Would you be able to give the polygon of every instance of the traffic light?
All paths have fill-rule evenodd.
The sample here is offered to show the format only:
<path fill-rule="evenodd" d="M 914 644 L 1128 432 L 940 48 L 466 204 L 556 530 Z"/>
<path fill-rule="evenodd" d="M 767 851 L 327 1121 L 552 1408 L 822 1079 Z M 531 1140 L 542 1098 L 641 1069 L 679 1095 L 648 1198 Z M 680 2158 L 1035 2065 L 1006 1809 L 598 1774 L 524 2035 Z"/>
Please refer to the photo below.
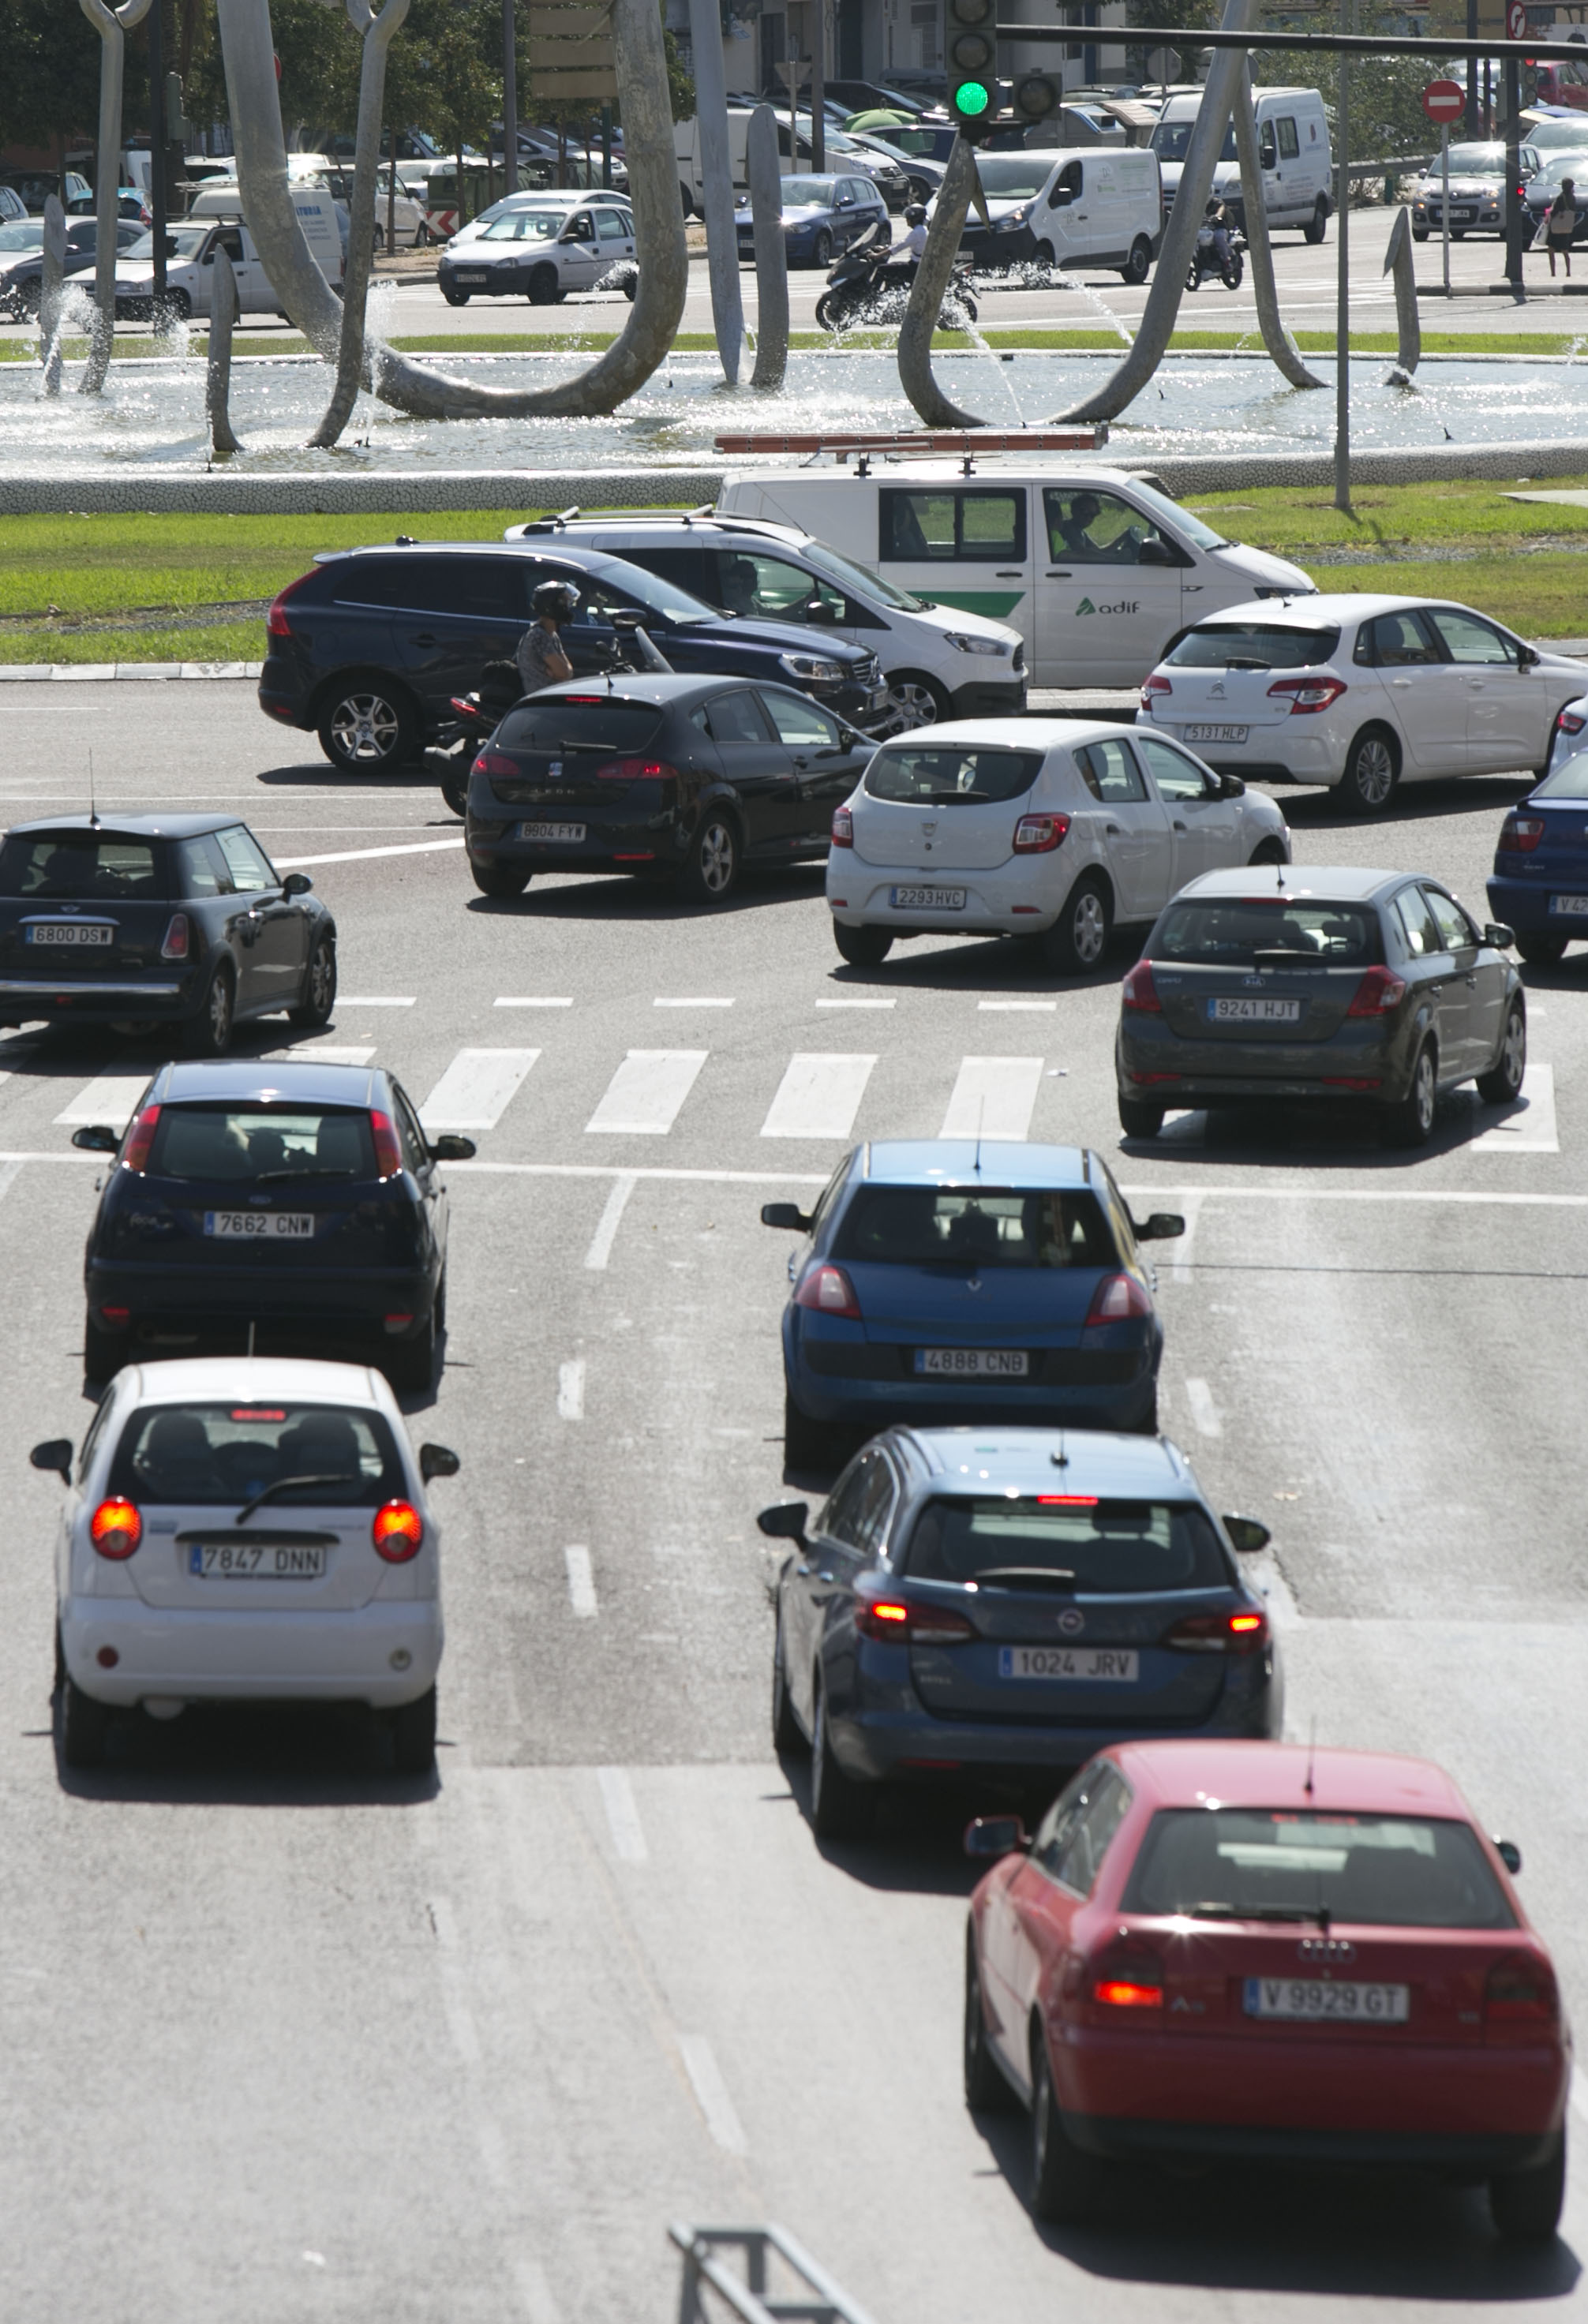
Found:
<path fill-rule="evenodd" d="M 1062 101 L 1062 83 L 1046 74 L 1032 72 L 1025 75 L 1016 83 L 1013 93 L 1014 110 L 1019 117 L 1027 122 L 1035 123 L 1045 119 L 1058 107 Z"/>
<path fill-rule="evenodd" d="M 944 54 L 947 82 L 947 107 L 965 135 L 974 142 L 992 126 L 998 109 L 994 29 L 994 0 L 944 0 Z"/>

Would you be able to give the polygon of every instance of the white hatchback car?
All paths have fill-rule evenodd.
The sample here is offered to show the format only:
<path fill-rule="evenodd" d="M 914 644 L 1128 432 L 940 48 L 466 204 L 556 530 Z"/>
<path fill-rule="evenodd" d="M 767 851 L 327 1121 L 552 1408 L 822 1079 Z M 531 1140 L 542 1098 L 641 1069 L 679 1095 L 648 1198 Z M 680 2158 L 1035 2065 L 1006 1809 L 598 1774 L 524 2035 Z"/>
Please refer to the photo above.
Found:
<path fill-rule="evenodd" d="M 457 1456 L 439 1444 L 411 1450 L 400 1410 L 383 1377 L 363 1367 L 312 1360 L 215 1358 L 128 1367 L 107 1389 L 74 1465 L 68 1438 L 35 1446 L 32 1466 L 59 1471 L 69 1489 L 57 1545 L 58 1683 L 61 1691 L 63 1759 L 75 1767 L 101 1761 L 113 1713 L 136 1708 L 169 1719 L 196 1701 L 301 1700 L 363 1702 L 387 1720 L 398 1768 L 423 1773 L 433 1762 L 437 1674 L 443 1646 L 438 1534 L 424 1495 L 429 1478 L 457 1473 Z"/>
<path fill-rule="evenodd" d="M 945 724 L 882 743 L 870 761 L 860 787 L 835 815 L 826 886 L 838 951 L 854 964 L 879 964 L 897 937 L 925 935 L 1014 936 L 1038 939 L 1048 966 L 1063 973 L 1088 973 L 1102 965 L 1112 929 L 1120 923 L 1149 924 L 1177 890 L 1205 871 L 1290 861 L 1290 832 L 1278 806 L 1235 778 L 1220 776 L 1179 745 L 1108 723 L 1028 717 Z"/>
<path fill-rule="evenodd" d="M 1222 773 L 1334 787 L 1344 805 L 1361 815 L 1380 813 L 1389 805 L 1399 781 L 1545 770 L 1560 712 L 1583 690 L 1583 662 L 1532 647 L 1490 617 L 1454 603 L 1383 595 L 1317 594 L 1300 600 L 1253 603 L 1212 614 L 1181 635 L 1141 687 L 1141 720 L 1194 748 Z"/>

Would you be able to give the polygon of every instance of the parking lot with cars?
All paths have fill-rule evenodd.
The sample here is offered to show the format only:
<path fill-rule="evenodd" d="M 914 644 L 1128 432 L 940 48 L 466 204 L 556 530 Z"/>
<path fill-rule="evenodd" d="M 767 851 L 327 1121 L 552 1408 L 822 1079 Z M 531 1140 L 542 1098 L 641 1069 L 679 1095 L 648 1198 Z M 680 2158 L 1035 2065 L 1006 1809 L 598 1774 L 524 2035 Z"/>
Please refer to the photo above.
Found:
<path fill-rule="evenodd" d="M 1131 1219 L 1183 1222 L 1106 1274 L 1139 1276 L 1163 1333 L 1157 1408 L 1213 1524 L 1241 1515 L 1273 1538 L 1220 1550 L 1208 1609 L 1267 1624 L 1284 1679 L 1283 1730 L 1351 1845 L 1248 1827 L 1285 1802 L 1233 1797 L 1209 1862 L 1248 1884 L 1228 1895 L 1187 1863 L 1121 1905 L 1138 1943 L 1103 1981 L 1149 1995 L 1157 1923 L 1211 1904 L 1295 1904 L 1274 1877 L 1300 1860 L 1367 1907 L 1365 1821 L 1388 1813 L 1381 1788 L 1324 1792 L 1343 1749 L 1412 1754 L 1457 1785 L 1501 1948 L 1483 1936 L 1475 2011 L 1534 2007 L 1513 1957 L 1552 1961 L 1568 2014 L 1588 1975 L 1588 1891 L 1574 1775 L 1588 1745 L 1576 1458 L 1588 1275 L 1588 1010 L 1578 952 L 1521 966 L 1529 1045 L 1520 1102 L 1452 1089 L 1416 1150 L 1346 1110 L 1170 1111 L 1152 1140 L 1121 1133 L 1114 1052 L 1129 941 L 1093 976 L 1065 977 L 1016 942 L 920 936 L 872 969 L 837 954 L 821 865 L 752 867 L 717 908 L 627 877 L 537 871 L 521 896 L 481 895 L 432 765 L 351 772 L 261 712 L 247 683 L 14 687 L 0 788 L 7 825 L 83 813 L 61 732 L 95 747 L 99 816 L 192 814 L 247 828 L 277 872 L 307 871 L 337 932 L 338 984 L 328 1024 L 245 1023 L 230 1051 L 273 1084 L 308 1062 L 387 1076 L 411 1097 L 426 1138 L 478 1149 L 448 1164 L 447 1302 L 433 1387 L 402 1393 L 403 1501 L 437 1522 L 444 1625 L 434 1773 L 405 1774 L 378 1725 L 314 1703 L 112 1718 L 103 1766 L 67 1767 L 50 1702 L 63 1484 L 25 1450 L 90 1431 L 82 1325 L 83 1251 L 109 1157 L 73 1145 L 74 1130 L 130 1122 L 169 1048 L 115 1026 L 0 1036 L 0 1209 L 14 1324 L 0 1349 L 17 1539 L 0 1589 L 14 2052 L 0 2135 L 23 2236 L 0 2258 L 7 2309 L 162 2316 L 245 2305 L 272 2317 L 625 2318 L 666 2311 L 669 2218 L 780 2219 L 877 2319 L 1246 2317 L 1413 2318 L 1440 2301 L 1574 2305 L 1588 2208 L 1574 2156 L 1559 2240 L 1501 2241 L 1482 2183 L 1197 2155 L 1195 2176 L 1126 2162 L 1082 2218 L 1032 2218 L 1032 2123 L 963 2099 L 968 1813 L 1045 1812 L 974 1778 L 886 1795 L 865 1839 L 813 1833 L 813 1759 L 771 1739 L 777 1585 L 793 1543 L 757 1526 L 769 1506 L 825 1500 L 835 1471 L 785 1467 L 782 1317 L 799 1230 L 762 1225 L 763 1204 L 812 1211 L 845 1157 L 875 1140 L 979 1145 L 983 1173 L 1021 1142 L 1098 1154 Z M 1404 873 L 1486 922 L 1496 844 L 1530 776 L 1409 785 L 1360 823 L 1309 788 L 1275 789 L 1296 862 L 1256 868 L 1265 890 L 1319 865 Z M 1066 1572 L 1125 1538 L 1150 1582 L 1156 1503 L 1193 1499 L 1183 1480 L 1082 1473 L 1080 1439 L 1004 1565 Z M 1136 1879 L 1148 1818 L 1191 1804 L 1123 1752 L 1135 1815 L 1044 1825 L 1038 1846 L 1096 1848 L 1105 1905 Z M 292 1381 L 269 1405 L 192 1394 L 206 1459 L 282 1467 Z M 1001 1537 L 990 1475 L 924 1581 L 946 1609 Z M 1406 1947 L 1353 1973 L 1399 2042 L 1396 1990 L 1423 1976 Z M 1326 2038 L 1292 2011 L 1276 1950 L 1242 1953 L 1238 1973 L 1281 1986 L 1271 2015 L 1292 2047 Z M 1026 1236 L 1025 1211 L 961 1202 L 930 1232 Z M 337 1532 L 305 1485 L 290 1530 Z M 422 1446 L 457 1452 L 457 1477 L 425 1486 Z M 1417 1812 L 1450 1823 L 1453 1796 L 1427 1777 Z M 180 1526 L 212 1546 L 203 1491 Z"/>

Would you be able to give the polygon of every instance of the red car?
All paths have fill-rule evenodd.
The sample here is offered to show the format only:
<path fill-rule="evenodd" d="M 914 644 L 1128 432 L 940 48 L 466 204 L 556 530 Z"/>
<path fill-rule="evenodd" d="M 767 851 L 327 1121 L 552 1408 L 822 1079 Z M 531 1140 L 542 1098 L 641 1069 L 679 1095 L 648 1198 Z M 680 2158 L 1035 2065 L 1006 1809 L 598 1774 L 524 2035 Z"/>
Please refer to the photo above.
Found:
<path fill-rule="evenodd" d="M 1250 1741 L 1149 1741 L 1115 1746 L 1092 1760 L 1054 1803 L 1029 1841 L 1014 1817 L 978 1819 L 965 1834 L 969 1854 L 1001 1858 L 974 1890 L 967 1934 L 965 2081 L 973 2110 L 1024 2101 L 1031 2115 L 1031 2204 L 1047 2219 L 1084 2217 L 1106 2182 L 1109 2158 L 1215 2156 L 1417 2166 L 1466 2183 L 1487 2179 L 1495 2225 L 1503 2236 L 1548 2237 L 1562 2209 L 1571 2048 L 1553 1968 L 1511 1886 L 1520 1853 L 1483 1835 L 1454 1783 L 1436 1766 L 1404 1757 Z"/>

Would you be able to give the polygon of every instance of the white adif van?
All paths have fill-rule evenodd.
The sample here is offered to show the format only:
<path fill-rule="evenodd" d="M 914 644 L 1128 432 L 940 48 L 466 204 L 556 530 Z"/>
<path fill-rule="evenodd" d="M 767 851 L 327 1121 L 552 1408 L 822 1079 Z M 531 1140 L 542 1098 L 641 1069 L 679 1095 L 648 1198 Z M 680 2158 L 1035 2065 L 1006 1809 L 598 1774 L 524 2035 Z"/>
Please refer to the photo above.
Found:
<path fill-rule="evenodd" d="M 1298 227 L 1308 243 L 1322 244 L 1334 199 L 1329 130 L 1321 96 L 1316 89 L 1257 88 L 1253 92 L 1265 208 L 1269 227 Z M 1202 102 L 1200 94 L 1170 97 L 1149 141 L 1161 167 L 1165 216 L 1176 198 L 1191 132 Z M 1233 120 L 1227 125 L 1214 176 L 1214 192 L 1229 205 L 1237 223 L 1244 222 L 1238 153 Z"/>
<path fill-rule="evenodd" d="M 1164 210 L 1157 154 L 1148 150 L 1064 152 L 1047 149 L 981 154 L 977 162 L 991 225 L 984 225 L 973 208 L 962 233 L 961 255 L 981 271 L 1023 264 L 1065 268 L 1086 265 L 1117 268 L 1128 284 L 1145 281 L 1161 235 Z"/>
<path fill-rule="evenodd" d="M 166 303 L 180 315 L 207 318 L 210 313 L 215 252 L 224 247 L 233 264 L 240 315 L 282 313 L 280 301 L 245 224 L 234 215 L 230 219 L 196 217 L 167 230 Z M 340 285 L 344 272 L 344 240 L 337 206 L 328 192 L 295 189 L 292 200 L 310 251 L 330 285 Z M 115 269 L 116 317 L 148 318 L 153 292 L 153 242 L 152 232 L 130 246 Z"/>
<path fill-rule="evenodd" d="M 967 478 L 957 463 L 921 459 L 862 474 L 861 465 L 728 477 L 718 498 L 718 512 L 793 525 L 918 597 L 1015 627 L 1025 639 L 1030 684 L 1039 687 L 1140 684 L 1156 666 L 1170 640 L 1190 623 L 1223 608 L 1259 598 L 1312 595 L 1315 584 L 1299 568 L 1266 552 L 1231 542 L 1150 485 L 1122 471 L 1100 466 L 985 463 Z"/>

